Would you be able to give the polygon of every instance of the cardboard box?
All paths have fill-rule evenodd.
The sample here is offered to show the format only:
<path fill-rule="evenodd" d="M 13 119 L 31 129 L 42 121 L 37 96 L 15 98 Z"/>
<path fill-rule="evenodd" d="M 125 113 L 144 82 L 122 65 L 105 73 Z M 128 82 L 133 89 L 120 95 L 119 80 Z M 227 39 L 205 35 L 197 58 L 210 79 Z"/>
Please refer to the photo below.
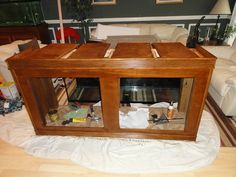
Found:
<path fill-rule="evenodd" d="M 6 99 L 13 99 L 20 96 L 19 95 L 19 94 L 17 90 L 16 86 L 14 82 L 2 82 L 4 83 L 0 84 L 0 89 L 3 95 Z"/>

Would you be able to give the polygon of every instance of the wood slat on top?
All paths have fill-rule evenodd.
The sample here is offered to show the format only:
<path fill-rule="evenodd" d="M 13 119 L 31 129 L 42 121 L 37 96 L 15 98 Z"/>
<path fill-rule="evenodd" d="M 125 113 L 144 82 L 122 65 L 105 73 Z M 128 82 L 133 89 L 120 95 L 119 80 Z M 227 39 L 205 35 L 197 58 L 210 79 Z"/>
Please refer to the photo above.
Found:
<path fill-rule="evenodd" d="M 71 51 L 77 47 L 79 45 L 73 44 L 51 44 L 47 46 L 39 50 L 40 49 L 33 51 L 33 53 L 29 56 L 30 58 L 31 59 L 54 59 L 59 58 L 63 56 Z"/>
<path fill-rule="evenodd" d="M 118 43 L 113 54 L 111 58 L 153 58 L 152 52 L 151 51 L 151 47 L 150 43 Z"/>
<path fill-rule="evenodd" d="M 109 48 L 110 44 L 106 43 L 86 43 L 88 44 L 83 44 L 73 53 L 68 57 L 68 59 L 72 58 L 81 59 L 85 59 L 100 58 L 104 58 L 106 51 Z"/>
<path fill-rule="evenodd" d="M 165 58 L 199 58 L 199 56 L 195 54 L 195 53 L 184 46 L 183 44 L 179 43 L 153 43 L 152 45 L 157 51 L 160 56 L 160 57 Z"/>

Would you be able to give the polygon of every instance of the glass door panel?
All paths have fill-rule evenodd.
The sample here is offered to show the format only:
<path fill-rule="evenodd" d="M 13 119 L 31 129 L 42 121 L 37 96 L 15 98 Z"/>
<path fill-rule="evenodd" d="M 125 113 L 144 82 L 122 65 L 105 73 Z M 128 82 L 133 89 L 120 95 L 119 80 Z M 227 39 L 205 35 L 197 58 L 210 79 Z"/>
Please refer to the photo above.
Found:
<path fill-rule="evenodd" d="M 184 130 L 185 124 L 187 118 L 186 115 L 192 87 L 193 79 L 191 78 L 120 78 L 120 105 L 119 118 L 120 128 L 143 129 L 171 130 Z"/>
<path fill-rule="evenodd" d="M 100 87 L 98 79 L 91 78 L 91 81 L 96 81 L 96 84 L 90 84 L 90 78 L 81 79 L 84 81 L 80 83 L 80 78 L 31 78 L 29 82 L 36 100 L 37 101 L 41 116 L 46 126 L 51 126 L 86 127 L 103 127 L 103 121 L 101 105 Z"/>

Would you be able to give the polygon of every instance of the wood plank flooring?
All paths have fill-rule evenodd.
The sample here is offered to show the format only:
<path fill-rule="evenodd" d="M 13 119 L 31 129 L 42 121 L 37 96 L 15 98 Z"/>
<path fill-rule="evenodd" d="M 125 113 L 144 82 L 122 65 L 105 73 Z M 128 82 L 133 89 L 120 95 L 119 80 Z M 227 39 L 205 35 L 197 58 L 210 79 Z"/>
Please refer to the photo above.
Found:
<path fill-rule="evenodd" d="M 107 173 L 99 172 L 82 167 L 79 165 L 67 160 L 54 160 L 34 157 L 30 155 L 25 153 L 24 150 L 6 143 L 0 140 L 0 177 L 96 177 L 122 177 L 184 177 L 222 177 L 222 176 L 229 177 L 236 177 L 236 148 L 232 148 L 224 147 L 221 148 L 217 158 L 212 165 L 207 166 L 200 169 L 188 172 L 180 173 L 151 174 L 111 174 Z"/>
<path fill-rule="evenodd" d="M 220 133 L 221 139 L 221 146 L 232 147 L 236 147 L 236 123 L 233 119 L 232 117 L 226 116 L 224 114 L 218 106 L 210 95 L 208 95 L 205 106 L 207 108 L 208 112 L 210 112 L 214 118 L 215 122 L 218 127 Z"/>

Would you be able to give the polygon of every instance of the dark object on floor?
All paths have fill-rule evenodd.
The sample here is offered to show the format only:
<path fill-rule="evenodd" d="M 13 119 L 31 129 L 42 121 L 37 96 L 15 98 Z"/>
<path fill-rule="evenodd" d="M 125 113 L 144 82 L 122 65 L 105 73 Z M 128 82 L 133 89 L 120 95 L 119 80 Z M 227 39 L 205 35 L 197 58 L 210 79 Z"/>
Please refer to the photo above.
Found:
<path fill-rule="evenodd" d="M 159 119 L 156 123 L 157 124 L 162 124 L 170 122 L 169 121 L 164 113 L 162 113 Z"/>
<path fill-rule="evenodd" d="M 154 123 L 156 123 L 159 119 L 157 114 L 150 115 L 152 116 L 151 122 L 152 121 Z"/>
<path fill-rule="evenodd" d="M 66 125 L 72 122 L 72 118 L 67 120 L 66 120 L 62 122 L 62 125 Z"/>
<path fill-rule="evenodd" d="M 0 102 L 0 114 L 4 116 L 5 114 L 13 112 L 22 110 L 23 103 L 21 98 L 18 97 L 14 99 L 1 99 Z"/>
<path fill-rule="evenodd" d="M 153 118 L 149 121 L 151 121 L 156 124 L 162 124 L 170 122 L 169 121 L 164 113 L 163 112 L 159 118 L 158 119 L 158 115 L 156 114 L 151 115 L 152 117 Z"/>

